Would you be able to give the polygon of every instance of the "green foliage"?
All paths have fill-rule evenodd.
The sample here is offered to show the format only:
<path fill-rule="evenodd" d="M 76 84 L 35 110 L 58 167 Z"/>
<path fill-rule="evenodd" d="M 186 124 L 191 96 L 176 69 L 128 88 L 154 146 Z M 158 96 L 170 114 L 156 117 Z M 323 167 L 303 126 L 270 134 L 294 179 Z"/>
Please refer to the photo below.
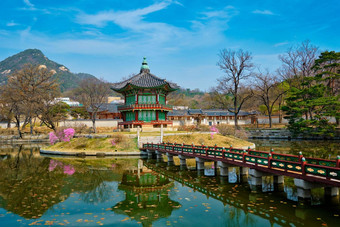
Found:
<path fill-rule="evenodd" d="M 50 108 L 50 112 L 53 117 L 57 117 L 57 116 L 61 118 L 63 118 L 67 117 L 67 114 L 70 108 L 71 107 L 67 104 L 63 102 L 59 102 L 57 103 Z"/>
<path fill-rule="evenodd" d="M 69 105 L 63 102 L 59 102 L 54 104 L 45 106 L 41 110 L 40 117 L 39 117 L 42 122 L 43 123 L 49 128 L 56 130 L 56 122 L 58 122 L 66 119 L 69 111 L 70 107 Z"/>
<path fill-rule="evenodd" d="M 266 106 L 264 105 L 260 105 L 258 108 L 261 113 L 261 114 L 265 115 L 268 115 L 268 111 Z M 279 112 L 279 108 L 276 104 L 275 106 L 273 106 L 272 114 L 277 114 Z"/>
<path fill-rule="evenodd" d="M 90 118 L 89 114 L 84 107 L 77 107 L 75 108 L 71 108 L 70 113 L 71 116 L 75 119 L 81 118 L 82 119 L 88 119 Z"/>
<path fill-rule="evenodd" d="M 287 113 L 285 118 L 289 119 L 289 130 L 296 136 L 300 134 L 309 134 L 319 136 L 334 137 L 335 125 L 328 121 L 330 116 L 340 120 L 340 96 L 337 91 L 336 85 L 340 77 L 339 70 L 340 53 L 330 52 L 324 52 L 315 62 L 313 69 L 316 70 L 316 75 L 302 78 L 301 86 L 297 87 L 291 87 L 285 101 L 286 101 L 286 105 L 281 108 Z"/>

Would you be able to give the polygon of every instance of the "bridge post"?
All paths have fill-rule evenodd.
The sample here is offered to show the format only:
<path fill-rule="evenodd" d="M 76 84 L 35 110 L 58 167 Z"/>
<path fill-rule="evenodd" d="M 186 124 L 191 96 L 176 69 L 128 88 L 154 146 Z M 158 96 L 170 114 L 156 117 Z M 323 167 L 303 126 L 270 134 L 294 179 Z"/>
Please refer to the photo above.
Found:
<path fill-rule="evenodd" d="M 282 175 L 274 175 L 273 177 L 273 181 L 274 191 L 279 192 L 285 191 L 284 190 L 284 176 Z"/>
<path fill-rule="evenodd" d="M 325 196 L 330 197 L 335 197 L 339 195 L 339 188 L 335 187 L 326 187 L 325 186 L 324 191 Z"/>
<path fill-rule="evenodd" d="M 161 152 L 157 150 L 155 151 L 157 159 L 157 160 L 162 161 L 163 160 L 163 156 L 162 152 Z"/>
<path fill-rule="evenodd" d="M 186 161 L 186 157 L 182 155 L 178 155 L 178 156 L 180 160 L 180 167 L 182 168 L 186 168 L 187 166 Z"/>
<path fill-rule="evenodd" d="M 153 151 L 148 149 L 147 151 L 148 157 L 148 159 L 152 159 L 153 158 L 153 154 L 154 152 Z"/>
<path fill-rule="evenodd" d="M 250 185 L 253 191 L 254 190 L 256 191 L 262 189 L 262 177 L 266 175 L 266 174 L 262 172 L 255 169 L 249 169 L 250 181 Z"/>
<path fill-rule="evenodd" d="M 249 168 L 247 167 L 239 167 L 240 181 L 240 183 L 247 182 L 248 182 L 248 178 Z"/>
<path fill-rule="evenodd" d="M 174 162 L 173 157 L 173 155 L 167 152 L 166 155 L 167 155 L 168 163 L 171 162 L 173 163 Z"/>
<path fill-rule="evenodd" d="M 274 174 L 273 179 L 274 184 L 283 184 L 284 182 L 284 176 L 282 175 L 275 175 Z"/>
<path fill-rule="evenodd" d="M 334 205 L 339 205 L 339 188 L 335 187 L 325 187 L 324 190 L 324 196 L 326 203 Z"/>
<path fill-rule="evenodd" d="M 239 167 L 240 169 L 240 175 L 248 175 L 249 169 L 250 168 L 244 167 Z"/>
<path fill-rule="evenodd" d="M 204 162 L 205 160 L 201 158 L 197 157 L 195 158 L 196 162 L 196 167 L 198 171 L 203 170 L 204 170 Z"/>
<path fill-rule="evenodd" d="M 228 169 L 231 165 L 228 164 L 220 161 L 219 160 L 217 164 L 220 170 L 220 176 L 224 177 L 228 177 L 229 173 L 229 169 Z"/>
<path fill-rule="evenodd" d="M 305 199 L 310 199 L 311 197 L 311 189 L 319 187 L 323 187 L 321 185 L 314 183 L 306 181 L 302 179 L 296 179 L 295 177 L 294 182 L 294 183 L 297 188 L 297 192 L 298 198 Z"/>

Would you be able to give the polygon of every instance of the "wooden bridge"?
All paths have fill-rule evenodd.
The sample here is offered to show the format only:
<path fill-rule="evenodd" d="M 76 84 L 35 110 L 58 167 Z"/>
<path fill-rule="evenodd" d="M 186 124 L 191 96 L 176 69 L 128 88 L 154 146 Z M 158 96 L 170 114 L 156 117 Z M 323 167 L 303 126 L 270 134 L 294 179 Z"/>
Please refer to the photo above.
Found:
<path fill-rule="evenodd" d="M 279 182 L 283 182 L 283 176 L 293 177 L 298 188 L 309 190 L 316 187 L 325 187 L 330 194 L 334 195 L 338 195 L 338 187 L 340 187 L 340 158 L 338 155 L 337 160 L 331 160 L 316 158 L 304 157 L 301 153 L 298 155 L 282 154 L 271 152 L 258 151 L 250 149 L 244 150 L 231 147 L 227 148 L 215 146 L 193 145 L 170 143 L 161 143 L 157 144 L 147 143 L 140 149 L 148 152 L 151 155 L 154 151 L 159 157 L 163 154 L 167 155 L 169 161 L 173 161 L 173 156 L 179 156 L 182 165 L 185 165 L 185 158 L 195 158 L 197 169 L 200 170 L 204 169 L 204 162 L 211 161 L 219 162 L 220 174 L 227 176 L 225 170 L 230 166 L 236 166 L 249 168 L 251 175 L 259 178 L 266 175 L 271 175 L 280 177 Z"/>

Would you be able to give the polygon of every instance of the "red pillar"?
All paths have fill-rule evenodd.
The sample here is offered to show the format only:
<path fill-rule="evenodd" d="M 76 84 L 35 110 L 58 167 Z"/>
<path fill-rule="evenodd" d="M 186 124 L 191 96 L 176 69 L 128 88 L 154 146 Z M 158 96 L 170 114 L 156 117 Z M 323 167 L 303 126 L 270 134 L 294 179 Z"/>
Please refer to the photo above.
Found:
<path fill-rule="evenodd" d="M 135 120 L 138 121 L 138 111 L 135 111 Z"/>
<path fill-rule="evenodd" d="M 156 111 L 156 121 L 160 120 L 159 119 L 159 111 Z"/>

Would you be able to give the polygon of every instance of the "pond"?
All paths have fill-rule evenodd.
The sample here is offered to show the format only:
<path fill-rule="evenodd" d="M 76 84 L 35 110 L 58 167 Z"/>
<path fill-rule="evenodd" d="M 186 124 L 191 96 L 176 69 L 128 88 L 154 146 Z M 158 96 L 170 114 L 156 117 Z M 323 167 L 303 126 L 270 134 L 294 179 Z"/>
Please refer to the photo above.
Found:
<path fill-rule="evenodd" d="M 249 140 L 256 145 L 256 150 L 270 151 L 270 149 L 274 149 L 274 152 L 291 154 L 298 155 L 301 151 L 304 156 L 308 157 L 323 158 L 327 159 L 332 158 L 336 158 L 337 155 L 340 155 L 340 140 L 330 140 L 326 141 L 318 140 L 262 140 L 256 139 L 258 140 Z"/>
<path fill-rule="evenodd" d="M 135 158 L 69 158 L 40 156 L 38 148 L 34 147 L 17 147 L 0 149 L 0 222 L 2 226 L 53 225 L 82 226 L 219 226 L 338 226 L 340 213 L 339 198 L 327 199 L 323 198 L 323 190 L 312 189 L 312 201 L 298 200 L 292 178 L 285 178 L 285 185 L 281 185 L 281 190 L 277 190 L 270 177 L 265 178 L 261 189 L 252 187 L 247 178 L 241 177 L 238 168 L 229 168 L 229 178 L 214 176 L 215 170 L 213 163 L 206 163 L 204 173 L 198 174 L 193 163 L 188 161 L 188 169 L 182 169 L 178 166 L 152 160 Z M 332 150 L 329 154 L 336 155 Z"/>

